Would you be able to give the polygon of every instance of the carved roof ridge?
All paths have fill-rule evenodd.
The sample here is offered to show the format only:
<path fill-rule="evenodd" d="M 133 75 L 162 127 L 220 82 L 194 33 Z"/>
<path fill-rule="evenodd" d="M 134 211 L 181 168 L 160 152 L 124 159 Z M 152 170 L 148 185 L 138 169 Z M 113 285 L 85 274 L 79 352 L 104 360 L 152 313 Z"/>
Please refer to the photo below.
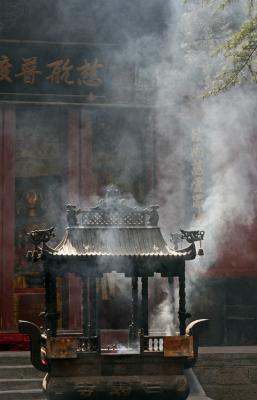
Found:
<path fill-rule="evenodd" d="M 106 192 L 105 196 L 99 200 L 96 206 L 91 207 L 86 210 L 77 209 L 75 205 L 67 204 L 67 219 L 69 227 L 76 226 L 89 226 L 93 227 L 102 226 L 106 226 L 135 227 L 157 226 L 159 218 L 158 212 L 157 210 L 159 206 L 157 205 L 150 206 L 149 208 L 144 208 L 138 205 L 134 206 L 127 204 L 125 199 L 121 195 L 120 191 L 112 185 Z M 77 215 L 81 215 L 81 223 L 79 224 L 77 219 Z"/>

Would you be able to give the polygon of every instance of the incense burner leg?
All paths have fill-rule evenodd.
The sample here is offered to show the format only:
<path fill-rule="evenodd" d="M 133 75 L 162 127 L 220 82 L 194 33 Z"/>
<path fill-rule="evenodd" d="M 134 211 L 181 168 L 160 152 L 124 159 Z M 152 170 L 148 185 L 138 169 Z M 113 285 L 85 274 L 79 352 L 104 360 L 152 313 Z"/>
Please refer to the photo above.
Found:
<path fill-rule="evenodd" d="M 50 369 L 49 368 L 48 364 L 44 363 L 41 358 L 41 334 L 40 330 L 38 326 L 31 322 L 20 320 L 19 321 L 19 332 L 23 334 L 28 335 L 30 338 L 30 350 L 31 364 L 37 369 L 41 371 L 46 372 Z"/>
<path fill-rule="evenodd" d="M 90 304 L 89 302 L 90 316 L 90 330 L 89 335 L 92 336 L 96 336 L 97 334 L 96 330 L 97 326 L 97 311 L 96 306 L 97 308 L 96 295 L 96 278 L 94 277 L 90 277 L 89 280 L 90 291 L 89 292 Z"/>
<path fill-rule="evenodd" d="M 133 347 L 136 343 L 138 339 L 138 277 L 132 277 L 132 311 L 131 322 L 129 328 L 129 347 Z"/>
<path fill-rule="evenodd" d="M 189 358 L 185 361 L 184 366 L 186 368 L 192 368 L 195 364 L 198 358 L 198 351 L 199 337 L 204 330 L 208 328 L 209 324 L 209 319 L 198 319 L 200 320 L 191 321 L 193 322 L 189 323 L 186 329 L 186 335 L 193 336 L 193 352 L 194 354 L 192 358 Z"/>
<path fill-rule="evenodd" d="M 178 311 L 179 318 L 179 322 L 180 336 L 184 336 L 186 332 L 186 320 L 191 316 L 190 314 L 186 312 L 186 301 L 185 282 L 185 268 L 183 268 L 183 269 L 179 276 L 179 313 Z"/>
<path fill-rule="evenodd" d="M 88 313 L 88 279 L 87 277 L 83 277 L 82 280 L 82 306 L 83 324 L 83 332 L 84 336 L 88 336 L 88 326 L 89 322 Z"/>
<path fill-rule="evenodd" d="M 45 316 L 47 332 L 52 336 L 56 336 L 57 326 L 57 321 L 58 317 L 57 310 L 57 304 L 56 281 L 56 276 L 47 269 L 46 268 L 45 277 L 45 295 L 46 309 Z"/>

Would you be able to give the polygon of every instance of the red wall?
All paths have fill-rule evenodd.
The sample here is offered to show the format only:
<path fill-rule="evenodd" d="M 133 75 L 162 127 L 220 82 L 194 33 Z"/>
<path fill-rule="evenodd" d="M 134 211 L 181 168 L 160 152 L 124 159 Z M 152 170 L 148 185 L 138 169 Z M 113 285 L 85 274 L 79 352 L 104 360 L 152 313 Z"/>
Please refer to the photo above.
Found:
<path fill-rule="evenodd" d="M 14 328 L 14 269 L 15 247 L 15 159 L 15 144 L 16 114 L 14 108 L 2 108 L 0 111 L 0 329 L 10 329 Z"/>
<path fill-rule="evenodd" d="M 220 252 L 220 256 L 216 264 L 208 270 L 207 276 L 214 277 L 229 277 L 233 278 L 248 277 L 257 277 L 257 221 L 255 221 L 249 226 L 234 226 L 230 228 L 226 235 L 227 239 L 224 243 Z"/>

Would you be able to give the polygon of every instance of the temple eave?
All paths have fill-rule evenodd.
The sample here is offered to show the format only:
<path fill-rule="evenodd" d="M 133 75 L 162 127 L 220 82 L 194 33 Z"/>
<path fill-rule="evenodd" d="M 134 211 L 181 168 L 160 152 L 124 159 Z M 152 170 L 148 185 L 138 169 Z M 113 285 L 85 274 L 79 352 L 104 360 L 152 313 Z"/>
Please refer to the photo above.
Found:
<path fill-rule="evenodd" d="M 68 228 L 63 239 L 57 247 L 50 253 L 54 256 L 73 257 L 93 257 L 97 256 L 110 257 L 162 257 L 166 259 L 183 259 L 187 260 L 194 259 L 196 254 L 194 242 L 186 249 L 174 250 L 168 246 L 163 237 L 159 227 L 141 227 L 139 230 L 138 227 L 117 227 L 113 229 L 107 227 L 87 228 L 75 227 L 73 228 Z"/>

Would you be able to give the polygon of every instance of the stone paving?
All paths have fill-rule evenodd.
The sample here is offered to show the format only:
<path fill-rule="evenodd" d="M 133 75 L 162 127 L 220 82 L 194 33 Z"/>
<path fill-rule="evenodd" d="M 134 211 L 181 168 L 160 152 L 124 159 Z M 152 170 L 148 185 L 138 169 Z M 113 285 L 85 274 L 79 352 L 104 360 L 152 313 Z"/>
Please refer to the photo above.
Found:
<path fill-rule="evenodd" d="M 243 347 L 212 347 L 200 348 L 198 361 L 194 369 L 194 371 L 208 396 L 215 400 L 257 400 L 257 346 Z"/>
<path fill-rule="evenodd" d="M 194 369 L 195 377 L 189 369 L 186 373 L 192 389 L 188 400 L 257 400 L 257 347 L 248 347 L 212 347 L 200 348 L 198 361 Z M 28 352 L 0 352 L 0 400 L 44 400 L 45 398 L 42 392 L 41 385 L 44 374 L 38 371 L 31 366 Z"/>

